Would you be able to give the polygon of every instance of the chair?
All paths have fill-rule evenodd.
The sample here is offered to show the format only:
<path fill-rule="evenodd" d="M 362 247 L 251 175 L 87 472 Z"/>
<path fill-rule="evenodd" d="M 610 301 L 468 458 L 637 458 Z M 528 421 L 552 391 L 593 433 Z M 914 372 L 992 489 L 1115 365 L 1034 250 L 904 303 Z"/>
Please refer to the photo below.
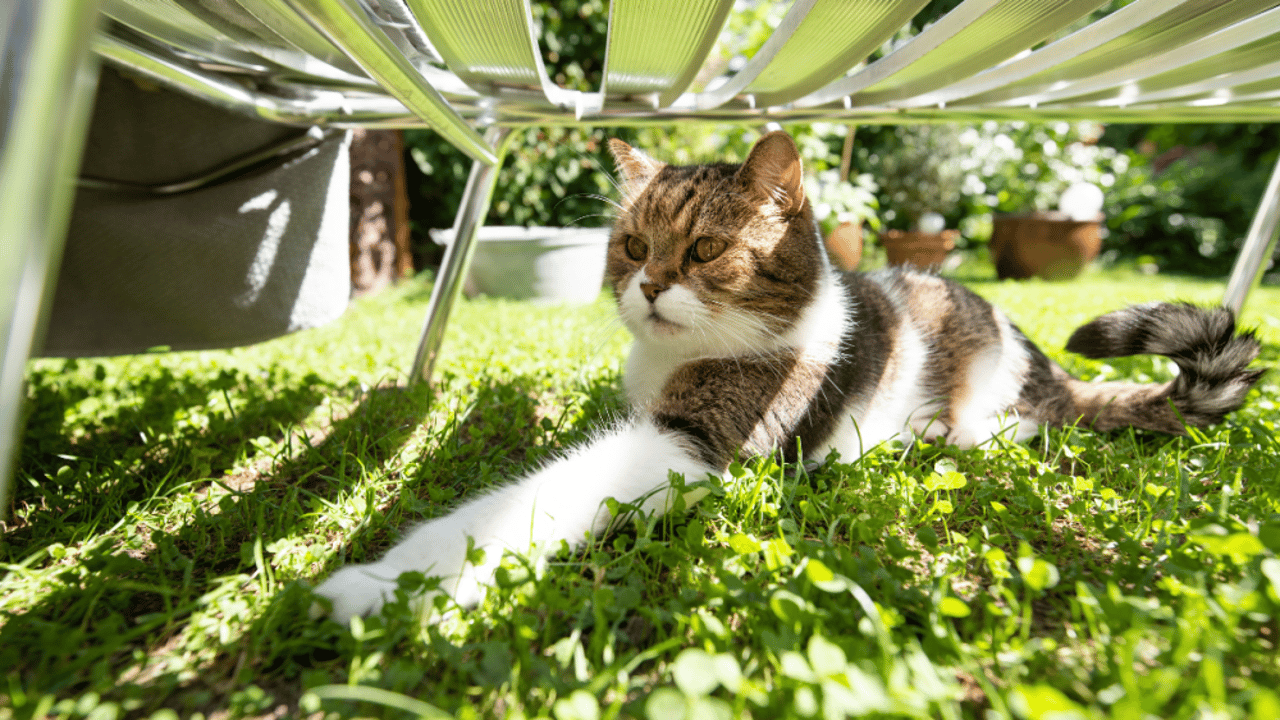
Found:
<path fill-rule="evenodd" d="M 0 491 L 12 456 L 23 371 L 47 303 L 47 276 L 60 251 L 71 176 L 81 145 L 92 67 L 98 60 L 220 107 L 286 125 L 338 128 L 428 126 L 475 160 L 433 294 L 412 376 L 429 377 L 513 128 L 547 124 L 613 125 L 707 120 L 756 124 L 824 119 L 871 123 L 1060 118 L 1112 121 L 1280 121 L 1280 6 L 1258 0 L 1139 0 L 1095 18 L 1101 0 L 966 0 L 929 27 L 873 62 L 863 63 L 924 6 L 926 0 L 795 0 L 762 48 L 742 67 L 695 90 L 693 82 L 733 8 L 731 0 L 612 0 L 603 81 L 595 92 L 568 91 L 551 81 L 543 65 L 528 0 L 134 0 L 43 2 L 20 0 L 7 11 L 0 95 L 5 105 L 0 186 L 3 190 L 3 295 L 8 321 L 0 390 Z M 1230 279 L 1224 303 L 1238 312 L 1274 250 L 1280 219 L 1280 165 L 1276 167 Z"/>

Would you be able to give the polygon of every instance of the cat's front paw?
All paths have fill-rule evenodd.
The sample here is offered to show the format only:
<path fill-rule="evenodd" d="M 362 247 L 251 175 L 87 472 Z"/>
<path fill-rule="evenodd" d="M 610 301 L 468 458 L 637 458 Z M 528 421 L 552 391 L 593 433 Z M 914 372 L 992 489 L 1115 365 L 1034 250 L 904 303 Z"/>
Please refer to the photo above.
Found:
<path fill-rule="evenodd" d="M 343 567 L 332 575 L 315 589 L 315 593 L 329 600 L 333 606 L 329 616 L 343 624 L 347 624 L 352 616 L 365 616 L 378 613 L 385 602 L 393 600 L 400 570 L 381 562 Z M 323 610 L 317 607 L 312 608 L 312 616 L 323 615 Z"/>

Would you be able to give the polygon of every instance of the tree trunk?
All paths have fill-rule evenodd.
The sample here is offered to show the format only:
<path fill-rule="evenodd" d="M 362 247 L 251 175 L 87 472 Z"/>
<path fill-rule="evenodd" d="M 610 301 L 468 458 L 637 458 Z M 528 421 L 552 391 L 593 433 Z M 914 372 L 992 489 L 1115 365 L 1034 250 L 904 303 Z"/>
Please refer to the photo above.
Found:
<path fill-rule="evenodd" d="M 400 131 L 355 129 L 353 133 L 350 155 L 351 163 L 351 219 L 350 254 L 352 293 L 357 297 L 374 293 L 413 273 L 409 241 L 408 203 L 403 156 L 403 144 Z"/>

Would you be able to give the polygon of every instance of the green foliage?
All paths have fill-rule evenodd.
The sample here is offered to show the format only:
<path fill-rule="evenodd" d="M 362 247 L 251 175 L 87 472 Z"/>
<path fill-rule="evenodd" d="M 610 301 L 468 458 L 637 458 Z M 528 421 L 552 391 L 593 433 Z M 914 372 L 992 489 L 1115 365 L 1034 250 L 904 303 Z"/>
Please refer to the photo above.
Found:
<path fill-rule="evenodd" d="M 1128 257 L 1147 255 L 1165 269 L 1208 275 L 1225 274 L 1244 240 L 1280 151 L 1280 124 L 1221 124 L 1171 125 L 1111 125 L 1099 143 L 1129 151 L 1134 169 L 1109 195 L 1109 226 L 1118 237 L 1113 247 Z"/>
<path fill-rule="evenodd" d="M 965 174 L 961 161 L 962 148 L 957 127 L 949 124 L 896 126 L 893 131 L 897 141 L 893 151 L 881 155 L 878 178 L 888 206 L 896 210 L 911 228 L 926 212 L 935 212 L 945 216 L 952 213 L 959 206 Z"/>
<path fill-rule="evenodd" d="M 1101 147 L 1094 143 L 1102 128 L 1095 123 L 1052 122 L 1043 124 L 1020 122 L 1001 123 L 987 122 L 964 130 L 959 135 L 966 157 L 962 164 L 967 175 L 964 185 L 966 211 L 972 215 L 985 212 L 1016 213 L 1056 210 L 1061 195 L 1070 185 L 1080 182 L 1093 183 L 1108 192 L 1130 168 L 1129 157 L 1113 148 Z"/>
<path fill-rule="evenodd" d="M 613 210 L 603 198 L 617 197 L 612 183 L 613 161 L 605 144 L 609 137 L 629 138 L 628 133 L 585 128 L 552 127 L 543 129 L 515 129 L 510 151 L 500 172 L 486 225 L 540 225 L 596 227 L 609 224 Z M 471 166 L 470 160 L 429 130 L 406 130 L 405 138 L 411 158 L 421 176 L 412 186 L 411 203 L 414 219 L 420 233 L 428 228 L 451 227 Z"/>
<path fill-rule="evenodd" d="M 763 458 L 734 464 L 724 478 L 683 478 L 710 494 L 686 513 L 645 519 L 541 567 L 510 560 L 483 606 L 426 627 L 411 608 L 408 595 L 435 582 L 416 574 L 401 578 L 404 593 L 380 615 L 344 625 L 308 619 L 309 584 L 339 565 L 381 554 L 402 529 L 545 461 L 619 414 L 625 334 L 617 332 L 608 298 L 584 308 L 544 308 L 488 299 L 459 303 L 433 388 L 402 388 L 429 289 L 417 282 L 361 302 L 334 326 L 238 350 L 71 361 L 36 360 L 27 375 L 30 407 L 14 504 L 0 548 L 0 718 L 315 715 L 339 717 L 860 717 L 943 718 L 1274 717 L 1280 674 L 1274 643 L 1280 603 L 1280 448 L 1276 424 L 1280 385 L 1271 377 L 1226 424 L 1184 438 L 1070 429 L 1045 431 L 1026 446 L 999 442 L 967 451 L 922 442 L 802 467 Z M 1222 293 L 1218 284 L 1111 274 L 1089 275 L 1070 285 L 970 281 L 1067 368 L 1086 377 L 1166 380 L 1170 364 L 1152 357 L 1091 361 L 1057 352 L 1072 327 L 1118 304 L 1173 297 L 1213 303 Z M 1243 322 L 1260 328 L 1266 364 L 1280 359 L 1280 292 L 1266 287 L 1253 296 Z"/>
<path fill-rule="evenodd" d="M 840 177 L 838 168 L 806 175 L 806 190 L 813 207 L 814 215 L 822 230 L 823 236 L 828 235 L 839 225 L 846 222 L 867 223 L 875 230 L 881 228 L 877 211 L 879 205 L 875 194 L 879 186 L 868 172 L 846 179 Z"/>
<path fill-rule="evenodd" d="M 1173 270 L 1209 275 L 1223 274 L 1242 243 L 1280 146 L 1279 125 L 1112 125 L 1104 131 L 1094 123 L 987 123 L 971 126 L 859 127 L 851 184 L 815 178 L 838 164 L 844 125 L 790 125 L 811 175 L 811 195 L 834 210 L 826 217 L 830 226 L 840 212 L 904 229 L 925 211 L 938 211 L 963 232 L 962 244 L 986 242 L 991 234 L 991 213 L 1055 209 L 1061 192 L 1074 181 L 1094 182 L 1105 191 L 1108 234 L 1104 243 L 1111 256 L 1139 260 Z M 604 142 L 617 136 L 674 163 L 741 162 L 758 133 L 755 129 L 704 124 L 631 128 L 550 128 L 517 130 L 486 224 L 596 226 L 610 222 L 613 163 Z M 567 88 L 587 91 L 599 88 L 607 34 L 607 7 L 602 0 L 560 0 L 531 4 L 547 69 L 554 81 Z M 423 245 L 427 228 L 451 226 L 471 162 L 428 130 L 406 131 L 410 168 L 411 217 L 417 230 L 417 253 L 428 265 L 439 251 Z M 779 21 L 785 6 L 765 3 L 737 8 L 728 16 L 729 31 L 713 51 L 714 64 L 723 72 L 732 58 L 752 56 Z M 872 59 L 959 5 L 957 0 L 933 0 Z M 1088 16 L 1095 19 L 1127 3 L 1120 0 L 1104 4 Z M 1184 154 L 1165 168 L 1171 154 Z"/>
<path fill-rule="evenodd" d="M 635 144 L 662 161 L 680 165 L 721 162 L 730 163 L 741 163 L 746 159 L 752 146 L 761 135 L 757 128 L 715 124 L 690 123 L 674 126 L 647 126 L 636 130 Z"/>
<path fill-rule="evenodd" d="M 1095 123 L 1039 122 L 989 122 L 969 127 L 955 126 L 958 148 L 950 147 L 947 161 L 939 151 L 932 165 L 949 164 L 961 172 L 960 203 L 947 213 L 948 224 L 960 228 L 967 243 L 988 241 L 991 230 L 991 213 L 1019 213 L 1056 209 L 1061 193 L 1074 182 L 1091 182 L 1104 190 L 1106 225 L 1104 248 L 1114 258 L 1137 259 L 1167 269 L 1208 276 L 1225 274 L 1244 239 L 1276 158 L 1280 126 L 1208 125 L 1112 126 L 1105 129 Z M 890 226 L 903 227 L 935 198 L 947 194 L 923 184 L 893 181 L 894 176 L 910 179 L 898 169 L 918 166 L 922 153 L 902 138 L 906 130 L 895 128 L 860 129 L 855 167 L 880 179 L 882 215 Z"/>
<path fill-rule="evenodd" d="M 603 70 L 607 37 L 608 19 L 606 3 L 602 0 L 555 0 L 555 2 L 531 2 L 531 11 L 535 26 L 539 31 L 539 39 L 548 73 L 553 81 L 564 88 L 585 91 L 598 89 Z"/>
<path fill-rule="evenodd" d="M 722 72 L 728 68 L 731 60 L 738 58 L 740 63 L 755 55 L 773 33 L 785 16 L 788 7 L 781 3 L 736 3 L 727 16 L 725 30 L 718 38 L 711 55 L 719 60 L 714 67 Z"/>

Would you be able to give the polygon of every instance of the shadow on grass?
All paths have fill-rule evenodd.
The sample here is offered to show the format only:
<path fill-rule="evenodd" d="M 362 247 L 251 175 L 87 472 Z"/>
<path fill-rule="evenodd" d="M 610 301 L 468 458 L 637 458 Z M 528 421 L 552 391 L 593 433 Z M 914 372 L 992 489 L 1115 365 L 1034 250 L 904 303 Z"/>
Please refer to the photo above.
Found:
<path fill-rule="evenodd" d="M 430 389 L 386 387 L 359 392 L 353 410 L 331 422 L 321 440 L 301 441 L 296 430 L 327 395 L 353 392 L 324 383 L 312 375 L 300 378 L 269 370 L 262 379 L 226 376 L 202 384 L 164 370 L 122 388 L 140 400 L 95 422 L 89 431 L 75 437 L 65 431 L 80 404 L 91 399 L 88 385 L 37 377 L 20 478 L 42 478 L 35 485 L 24 482 L 15 501 L 26 510 L 22 523 L 3 538 L 10 573 L 24 573 L 23 557 L 58 586 L 53 591 L 33 592 L 29 604 L 11 595 L 0 619 L 0 661 L 31 705 L 41 693 L 66 698 L 91 690 L 112 701 L 138 703 L 137 713 L 167 706 L 183 713 L 234 706 L 265 713 L 281 702 L 295 709 L 303 670 L 335 660 L 346 629 L 306 618 L 311 596 L 304 583 L 273 581 L 273 543 L 324 543 L 316 528 L 332 504 L 364 502 L 366 521 L 346 539 L 339 563 L 369 557 L 389 544 L 400 525 L 442 511 L 456 496 L 507 478 L 550 455 L 556 443 L 578 439 L 621 405 L 614 383 L 602 380 L 580 392 L 568 413 L 544 406 L 545 380 L 522 378 L 480 386 L 468 407 L 437 433 L 430 457 L 419 462 L 396 460 L 428 415 Z M 351 498 L 351 489 L 369 475 L 384 475 L 394 489 L 389 495 Z M 269 469 L 247 461 L 271 443 L 282 444 L 284 460 Z M 215 414 L 208 409 L 222 392 L 241 409 Z M 190 662 L 168 663 L 183 654 L 200 656 L 198 676 L 190 675 Z M 240 599 L 256 584 L 263 605 Z M 50 577 L 49 564 L 66 568 Z M 258 693 L 242 691 L 252 681 Z"/>
<path fill-rule="evenodd" d="M 520 376 L 473 387 L 474 396 L 437 433 L 429 454 L 408 469 L 396 501 L 384 513 L 380 524 L 369 523 L 347 537 L 344 547 L 337 555 L 337 564 L 372 560 L 397 539 L 404 525 L 442 514 L 468 495 L 516 478 L 554 457 L 558 451 L 589 438 L 591 432 L 612 423 L 622 416 L 624 401 L 615 378 L 596 379 L 574 392 L 568 406 L 547 406 L 545 379 Z"/>
<path fill-rule="evenodd" d="M 225 370 L 211 380 L 197 380 L 160 367 L 112 389 L 126 403 L 113 413 L 91 417 L 102 403 L 102 379 L 34 371 L 29 380 L 28 416 L 13 502 L 24 518 L 3 539 L 10 562 L 25 549 L 37 549 L 49 543 L 74 543 L 112 527 L 140 504 L 147 504 L 204 479 L 222 477 L 252 452 L 254 442 L 261 437 L 277 440 L 311 413 L 325 395 L 336 391 L 314 375 L 296 377 L 271 368 L 257 377 Z M 232 396 L 243 401 L 239 413 L 231 408 Z"/>
<path fill-rule="evenodd" d="M 137 660 L 138 652 L 162 659 L 194 613 L 209 610 L 211 596 L 233 596 L 249 582 L 262 582 L 261 549 L 279 539 L 310 533 L 320 506 L 333 501 L 364 472 L 387 464 L 421 423 L 429 404 L 426 392 L 383 387 L 363 393 L 351 413 L 333 421 L 322 441 L 304 448 L 271 470 L 245 462 L 259 449 L 290 439 L 326 395 L 351 392 L 324 383 L 314 375 L 295 377 L 272 369 L 251 378 L 225 373 L 212 381 L 198 382 L 163 369 L 122 387 L 138 401 L 95 421 L 88 431 L 73 437 L 66 419 L 91 395 L 86 384 L 33 377 L 33 400 L 19 478 L 40 478 L 21 485 L 14 501 L 25 513 L 2 538 L 11 580 L 38 571 L 58 586 L 51 592 L 35 592 L 29 603 L 12 591 L 0 620 L 0 662 L 27 691 L 66 693 L 111 690 L 113 683 L 100 684 Z M 226 631 L 240 632 L 231 618 L 221 618 L 209 638 L 214 646 L 231 641 Z M 147 698 L 176 680 L 161 672 L 133 687 L 149 687 Z M 209 408 L 223 392 L 228 406 L 234 396 L 240 410 L 215 413 Z M 235 675 L 233 663 L 213 673 L 224 683 Z M 64 571 L 50 577 L 46 552 Z"/>

